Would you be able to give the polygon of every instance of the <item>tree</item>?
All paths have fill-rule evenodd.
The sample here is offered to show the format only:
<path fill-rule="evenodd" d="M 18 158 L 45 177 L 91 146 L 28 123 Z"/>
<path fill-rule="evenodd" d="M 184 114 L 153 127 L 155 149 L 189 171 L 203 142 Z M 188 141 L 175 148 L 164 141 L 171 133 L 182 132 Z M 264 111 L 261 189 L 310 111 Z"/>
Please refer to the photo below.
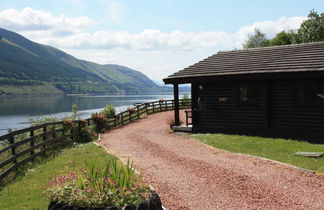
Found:
<path fill-rule="evenodd" d="M 318 14 L 315 10 L 311 10 L 308 16 L 308 19 L 304 21 L 303 22 L 297 32 L 297 43 L 304 43 L 311 42 L 324 41 L 324 13 Z"/>
<path fill-rule="evenodd" d="M 248 39 L 243 45 L 244 48 L 246 49 L 250 48 L 265 47 L 269 46 L 269 41 L 266 36 L 264 32 L 263 34 L 259 29 L 255 29 L 254 33 L 249 35 L 248 38 Z"/>
<path fill-rule="evenodd" d="M 296 33 L 292 30 L 291 30 L 287 32 L 283 31 L 277 34 L 276 35 L 273 39 L 269 40 L 269 44 L 270 46 L 287 45 L 297 42 L 295 40 Z"/>

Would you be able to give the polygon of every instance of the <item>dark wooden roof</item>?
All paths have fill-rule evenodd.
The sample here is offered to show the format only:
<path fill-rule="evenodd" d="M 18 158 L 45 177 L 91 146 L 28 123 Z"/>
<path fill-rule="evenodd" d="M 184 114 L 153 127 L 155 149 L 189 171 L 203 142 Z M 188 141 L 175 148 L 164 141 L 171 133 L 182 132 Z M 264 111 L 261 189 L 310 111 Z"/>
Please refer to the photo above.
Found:
<path fill-rule="evenodd" d="M 219 52 L 199 62 L 188 67 L 169 76 L 163 80 L 166 84 L 177 83 L 185 78 L 188 82 L 188 79 L 195 79 L 198 77 L 215 76 L 215 77 L 227 75 L 242 75 L 253 74 L 291 72 L 295 72 L 324 71 L 324 42 L 316 42 L 312 43 L 309 43 L 269 47 L 246 49 L 247 50 L 224 51 Z"/>

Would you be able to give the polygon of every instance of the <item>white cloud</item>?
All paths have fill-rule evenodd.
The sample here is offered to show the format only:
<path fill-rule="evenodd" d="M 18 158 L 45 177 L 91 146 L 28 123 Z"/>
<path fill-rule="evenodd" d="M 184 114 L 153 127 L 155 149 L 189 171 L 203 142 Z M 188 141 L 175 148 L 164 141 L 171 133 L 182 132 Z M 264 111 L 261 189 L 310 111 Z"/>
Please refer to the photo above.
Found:
<path fill-rule="evenodd" d="M 97 31 L 93 33 L 77 33 L 65 36 L 49 37 L 45 43 L 64 48 L 79 49 L 95 49 L 97 48 L 102 50 L 106 49 L 121 48 L 127 49 L 159 51 L 168 50 L 181 50 L 185 51 L 190 50 L 194 50 L 207 48 L 220 49 L 227 49 L 240 48 L 247 38 L 249 34 L 253 33 L 255 28 L 257 28 L 268 35 L 268 37 L 272 37 L 277 33 L 283 30 L 297 29 L 303 20 L 305 20 L 305 17 L 284 18 L 284 17 L 276 21 L 257 22 L 240 28 L 236 33 L 229 33 L 221 31 L 184 32 L 179 30 L 177 30 L 170 32 L 164 32 L 154 29 L 147 29 L 137 33 L 130 33 L 126 31 Z"/>
<path fill-rule="evenodd" d="M 88 17 L 66 17 L 62 15 L 56 16 L 39 10 L 35 10 L 31 8 L 26 8 L 19 11 L 11 9 L 5 10 L 0 12 L 0 27 L 13 30 L 21 34 L 34 41 L 54 46 L 59 48 L 79 58 L 100 63 L 113 63 L 127 66 L 143 72 L 155 80 L 159 80 L 164 77 L 170 74 L 196 62 L 220 50 L 231 50 L 234 48 L 241 48 L 248 35 L 254 32 L 255 27 L 266 33 L 269 38 L 283 30 L 297 29 L 302 22 L 307 17 L 293 17 L 289 18 L 283 17 L 275 21 L 256 22 L 239 28 L 236 33 L 230 33 L 222 31 L 211 31 L 189 32 L 178 30 L 167 32 L 155 29 L 148 29 L 135 33 L 130 33 L 126 31 L 109 31 L 105 30 L 90 32 L 86 31 L 93 23 L 97 23 Z M 107 10 L 110 14 L 109 18 L 113 21 L 123 21 L 123 14 L 127 9 L 113 1 L 109 4 L 102 0 L 97 0 L 106 5 Z M 118 11 L 114 15 L 113 11 Z"/>
<path fill-rule="evenodd" d="M 299 28 L 300 24 L 305 20 L 308 18 L 304 17 L 293 17 L 289 18 L 283 17 L 276 21 L 271 21 L 257 22 L 241 27 L 238 32 L 235 33 L 234 36 L 236 38 L 236 42 L 235 46 L 237 47 L 241 47 L 245 40 L 247 40 L 249 34 L 252 34 L 254 31 L 254 29 L 258 29 L 262 32 L 264 33 L 270 38 L 274 37 L 276 33 L 278 33 L 284 30 L 286 31 L 289 30 L 293 30 Z"/>
<path fill-rule="evenodd" d="M 63 15 L 55 16 L 50 13 L 45 12 L 27 7 L 20 11 L 11 9 L 4 10 L 0 12 L 0 27 L 1 27 L 17 31 L 36 31 L 40 33 L 47 31 L 51 31 L 53 36 L 63 36 L 69 34 L 74 34 L 80 32 L 94 22 L 88 17 L 83 16 L 79 17 L 71 18 L 66 17 Z"/>

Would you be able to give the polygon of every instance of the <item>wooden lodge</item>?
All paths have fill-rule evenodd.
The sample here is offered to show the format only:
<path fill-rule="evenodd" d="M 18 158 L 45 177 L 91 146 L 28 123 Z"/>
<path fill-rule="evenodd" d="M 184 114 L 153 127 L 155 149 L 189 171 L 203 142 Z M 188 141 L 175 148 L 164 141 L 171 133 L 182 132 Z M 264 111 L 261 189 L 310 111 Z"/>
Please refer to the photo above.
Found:
<path fill-rule="evenodd" d="M 163 80 L 165 84 L 173 84 L 174 88 L 175 108 L 175 122 L 179 126 L 179 111 L 177 102 L 179 101 L 178 84 L 191 83 L 192 107 L 192 132 L 203 132 L 242 134 L 261 136 L 267 136 L 302 139 L 324 143 L 324 42 L 310 43 L 251 49 L 220 52 L 169 76 Z"/>

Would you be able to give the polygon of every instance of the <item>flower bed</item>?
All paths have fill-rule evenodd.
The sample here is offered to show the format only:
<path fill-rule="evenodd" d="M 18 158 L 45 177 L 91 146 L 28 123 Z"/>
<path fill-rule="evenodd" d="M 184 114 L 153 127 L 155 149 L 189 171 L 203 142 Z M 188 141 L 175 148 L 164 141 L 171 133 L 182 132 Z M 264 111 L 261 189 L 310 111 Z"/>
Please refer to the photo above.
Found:
<path fill-rule="evenodd" d="M 111 159 L 104 169 L 100 169 L 95 166 L 93 166 L 88 169 L 82 169 L 78 172 L 73 172 L 66 175 L 62 175 L 55 178 L 49 182 L 46 188 L 46 192 L 50 200 L 49 209 L 119 209 L 127 207 L 126 209 L 162 209 L 161 202 L 157 194 L 151 191 L 148 185 L 144 184 L 141 177 L 132 168 L 132 166 L 128 160 L 127 166 L 120 163 L 115 159 Z"/>

